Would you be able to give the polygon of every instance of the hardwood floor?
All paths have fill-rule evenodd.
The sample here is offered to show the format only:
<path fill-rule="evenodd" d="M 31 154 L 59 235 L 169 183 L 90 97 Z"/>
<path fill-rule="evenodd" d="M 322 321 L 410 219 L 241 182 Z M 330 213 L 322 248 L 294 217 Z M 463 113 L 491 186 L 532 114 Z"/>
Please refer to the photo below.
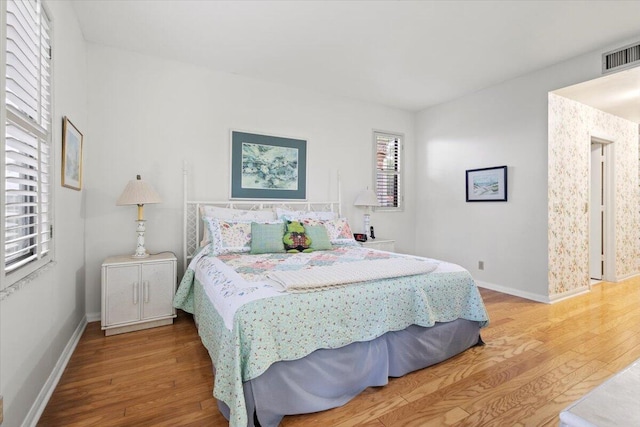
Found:
<path fill-rule="evenodd" d="M 557 426 L 559 411 L 640 357 L 640 278 L 634 278 L 618 284 L 604 283 L 594 286 L 592 292 L 550 305 L 530 301 L 492 291 L 480 289 L 492 321 L 481 333 L 486 346 L 473 348 L 447 361 L 403 377 L 390 380 L 386 387 L 369 388 L 343 407 L 319 413 L 286 417 L 281 426 L 387 426 Z M 227 422 L 219 413 L 212 395 L 213 379 L 210 360 L 198 337 L 191 316 L 181 312 L 174 325 L 104 338 L 98 322 L 89 324 L 38 424 L 44 426 L 225 426 Z"/>

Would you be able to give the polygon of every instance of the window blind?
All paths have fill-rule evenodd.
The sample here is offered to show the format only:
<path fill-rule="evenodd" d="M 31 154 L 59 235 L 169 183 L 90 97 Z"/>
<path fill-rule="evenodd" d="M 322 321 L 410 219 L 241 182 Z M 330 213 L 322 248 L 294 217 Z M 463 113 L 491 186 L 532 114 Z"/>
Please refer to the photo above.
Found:
<path fill-rule="evenodd" d="M 397 135 L 374 132 L 374 148 L 376 153 L 375 162 L 376 171 L 375 182 L 376 193 L 380 208 L 401 208 L 401 136 Z"/>
<path fill-rule="evenodd" d="M 6 2 L 5 28 L 6 32 L 5 47 L 6 55 L 4 83 L 5 89 L 4 164 L 4 216 L 3 220 L 4 252 L 4 274 L 16 272 L 25 266 L 44 259 L 49 252 L 51 244 L 50 231 L 51 221 L 50 208 L 51 202 L 50 189 L 51 93 L 51 58 L 50 23 L 40 0 L 10 0 Z"/>

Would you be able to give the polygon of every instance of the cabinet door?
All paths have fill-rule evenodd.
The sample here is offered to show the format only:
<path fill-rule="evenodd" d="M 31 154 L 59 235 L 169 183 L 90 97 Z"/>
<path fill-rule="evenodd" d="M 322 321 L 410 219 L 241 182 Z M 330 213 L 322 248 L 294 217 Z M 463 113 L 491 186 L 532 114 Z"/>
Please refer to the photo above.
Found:
<path fill-rule="evenodd" d="M 173 308 L 172 304 L 176 279 L 174 267 L 175 263 L 171 262 L 163 262 L 165 263 L 142 264 L 142 293 L 143 297 L 142 318 L 146 319 L 169 316 L 173 315 Z"/>
<path fill-rule="evenodd" d="M 112 325 L 140 320 L 140 304 L 141 300 L 140 285 L 140 270 L 139 265 L 124 265 L 122 266 L 112 266 L 106 267 L 105 282 L 105 293 L 106 325 L 112 326 Z"/>

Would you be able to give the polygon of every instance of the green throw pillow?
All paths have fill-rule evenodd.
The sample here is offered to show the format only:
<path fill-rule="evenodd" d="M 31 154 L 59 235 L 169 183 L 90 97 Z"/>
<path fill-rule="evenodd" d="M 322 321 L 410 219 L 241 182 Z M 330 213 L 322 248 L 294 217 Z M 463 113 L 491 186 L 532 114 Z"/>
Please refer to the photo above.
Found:
<path fill-rule="evenodd" d="M 284 230 L 284 223 L 265 224 L 253 223 L 251 225 L 251 247 L 250 254 L 279 253 L 285 252 L 283 240 Z"/>
<path fill-rule="evenodd" d="M 334 248 L 331 243 L 326 228 L 322 225 L 308 225 L 304 227 L 306 235 L 311 239 L 311 249 L 316 250 L 330 250 Z"/>

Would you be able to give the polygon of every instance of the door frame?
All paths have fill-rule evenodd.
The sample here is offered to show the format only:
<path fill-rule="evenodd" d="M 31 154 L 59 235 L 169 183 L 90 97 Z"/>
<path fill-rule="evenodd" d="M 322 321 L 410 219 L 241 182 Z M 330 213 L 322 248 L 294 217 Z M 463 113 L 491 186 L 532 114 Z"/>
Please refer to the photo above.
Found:
<path fill-rule="evenodd" d="M 615 139 L 608 135 L 598 132 L 590 132 L 589 137 L 589 151 L 593 142 L 603 144 L 605 161 L 605 167 L 603 187 L 604 195 L 604 203 L 605 209 L 604 213 L 603 236 L 604 260 L 602 281 L 616 282 L 616 273 L 615 262 L 616 258 L 615 251 L 616 247 L 615 242 L 616 235 L 615 228 Z M 589 161 L 589 188 L 591 188 L 590 180 L 592 171 L 591 168 L 591 161 Z M 589 248 L 589 255 L 591 245 L 590 238 L 588 238 Z M 588 208 L 588 215 L 591 216 L 591 210 Z"/>

